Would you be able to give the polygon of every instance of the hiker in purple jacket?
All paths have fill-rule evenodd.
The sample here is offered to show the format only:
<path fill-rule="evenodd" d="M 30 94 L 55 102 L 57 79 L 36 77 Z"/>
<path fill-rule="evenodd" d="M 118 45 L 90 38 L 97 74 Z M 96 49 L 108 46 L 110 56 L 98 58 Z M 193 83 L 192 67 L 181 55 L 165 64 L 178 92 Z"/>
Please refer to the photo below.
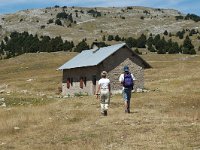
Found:
<path fill-rule="evenodd" d="M 131 92 L 133 89 L 135 78 L 129 71 L 129 67 L 128 66 L 124 66 L 124 73 L 120 75 L 119 80 L 122 86 L 123 86 L 122 93 L 124 101 L 125 111 L 125 113 L 130 113 L 130 106 Z"/>

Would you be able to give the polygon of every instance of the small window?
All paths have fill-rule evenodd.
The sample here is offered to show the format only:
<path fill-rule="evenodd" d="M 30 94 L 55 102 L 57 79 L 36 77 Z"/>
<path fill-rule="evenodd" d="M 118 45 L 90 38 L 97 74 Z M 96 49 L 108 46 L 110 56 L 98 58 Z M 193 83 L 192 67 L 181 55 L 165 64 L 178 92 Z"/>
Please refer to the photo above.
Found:
<path fill-rule="evenodd" d="M 80 88 L 83 88 L 85 86 L 86 88 L 87 78 L 85 77 L 80 77 Z"/>
<path fill-rule="evenodd" d="M 83 88 L 83 85 L 84 81 L 82 76 L 80 79 L 80 88 Z"/>
<path fill-rule="evenodd" d="M 67 87 L 69 90 L 70 86 L 70 78 L 67 78 Z"/>

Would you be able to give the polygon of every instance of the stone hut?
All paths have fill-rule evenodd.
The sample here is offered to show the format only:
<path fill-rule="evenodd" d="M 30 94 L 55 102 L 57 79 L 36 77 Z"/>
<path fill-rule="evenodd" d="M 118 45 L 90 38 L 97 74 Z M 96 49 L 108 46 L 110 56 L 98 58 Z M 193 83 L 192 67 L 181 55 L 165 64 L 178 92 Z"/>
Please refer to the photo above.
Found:
<path fill-rule="evenodd" d="M 112 93 L 120 93 L 122 88 L 119 82 L 119 77 L 122 72 L 123 74 L 123 68 L 125 65 L 129 66 L 130 72 L 133 73 L 136 79 L 134 89 L 144 89 L 144 68 L 152 68 L 149 64 L 133 51 L 124 43 L 121 44 L 118 44 L 106 47 L 93 49 L 89 50 L 85 50 L 64 64 L 57 69 L 63 71 L 62 84 L 62 95 L 65 95 L 84 94 L 92 95 L 95 94 L 101 72 L 104 70 L 108 72 L 108 77 L 111 82 L 111 87 Z"/>

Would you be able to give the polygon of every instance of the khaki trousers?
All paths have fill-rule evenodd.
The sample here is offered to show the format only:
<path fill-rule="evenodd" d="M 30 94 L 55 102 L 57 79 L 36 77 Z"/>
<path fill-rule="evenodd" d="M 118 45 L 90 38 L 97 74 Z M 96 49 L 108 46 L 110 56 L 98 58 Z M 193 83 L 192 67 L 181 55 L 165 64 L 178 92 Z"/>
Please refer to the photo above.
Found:
<path fill-rule="evenodd" d="M 100 96 L 100 100 L 101 110 L 102 114 L 106 109 L 107 112 L 108 108 L 110 101 L 110 97 L 109 90 L 107 89 L 101 89 Z"/>

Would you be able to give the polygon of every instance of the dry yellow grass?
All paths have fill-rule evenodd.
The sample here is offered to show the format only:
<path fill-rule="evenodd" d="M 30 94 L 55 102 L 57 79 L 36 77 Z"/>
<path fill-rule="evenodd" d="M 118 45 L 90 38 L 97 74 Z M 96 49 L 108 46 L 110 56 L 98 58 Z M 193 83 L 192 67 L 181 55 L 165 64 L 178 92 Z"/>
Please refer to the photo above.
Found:
<path fill-rule="evenodd" d="M 151 91 L 147 93 L 133 93 L 131 106 L 132 114 L 125 114 L 123 110 L 123 102 L 120 95 L 113 96 L 107 117 L 100 116 L 99 110 L 99 102 L 92 96 L 70 98 L 66 99 L 58 98 L 48 98 L 49 95 L 54 96 L 61 80 L 61 73 L 54 70 L 75 54 L 55 53 L 45 54 L 35 54 L 25 55 L 8 60 L 2 60 L 0 64 L 0 70 L 1 74 L 0 79 L 0 84 L 9 84 L 8 89 L 12 90 L 9 96 L 5 93 L 0 94 L 0 97 L 5 97 L 7 103 L 11 99 L 15 100 L 18 98 L 17 102 L 26 99 L 30 102 L 24 106 L 13 105 L 12 103 L 6 108 L 0 108 L 0 149 L 4 150 L 11 149 L 17 149 L 21 150 L 28 149 L 36 149 L 41 150 L 45 149 L 54 150 L 66 149 L 75 150 L 113 149 L 117 150 L 148 149 L 166 149 L 195 150 L 200 149 L 200 69 L 200 56 L 178 55 L 143 55 L 142 57 L 154 67 L 145 71 L 145 87 Z M 25 90 L 31 91 L 31 94 L 23 94 L 16 91 Z M 30 78 L 36 79 L 29 83 L 25 80 Z M 21 66 L 29 68 L 20 71 Z M 45 104 L 37 102 L 44 99 Z M 46 95 L 38 95 L 41 92 Z M 37 99 L 37 101 L 31 99 Z"/>
<path fill-rule="evenodd" d="M 62 73 L 60 71 L 56 71 L 57 68 L 71 58 L 77 54 L 78 53 L 59 52 L 57 53 L 49 53 L 29 54 L 25 54 L 20 56 L 16 58 L 12 58 L 7 60 L 1 60 L 0 65 L 0 70 L 1 74 L 0 79 L 0 84 L 6 84 L 11 91 L 18 91 L 27 90 L 33 93 L 48 92 L 49 90 L 52 94 L 53 90 L 55 92 L 60 85 Z M 27 80 L 32 79 L 29 81 Z"/>

